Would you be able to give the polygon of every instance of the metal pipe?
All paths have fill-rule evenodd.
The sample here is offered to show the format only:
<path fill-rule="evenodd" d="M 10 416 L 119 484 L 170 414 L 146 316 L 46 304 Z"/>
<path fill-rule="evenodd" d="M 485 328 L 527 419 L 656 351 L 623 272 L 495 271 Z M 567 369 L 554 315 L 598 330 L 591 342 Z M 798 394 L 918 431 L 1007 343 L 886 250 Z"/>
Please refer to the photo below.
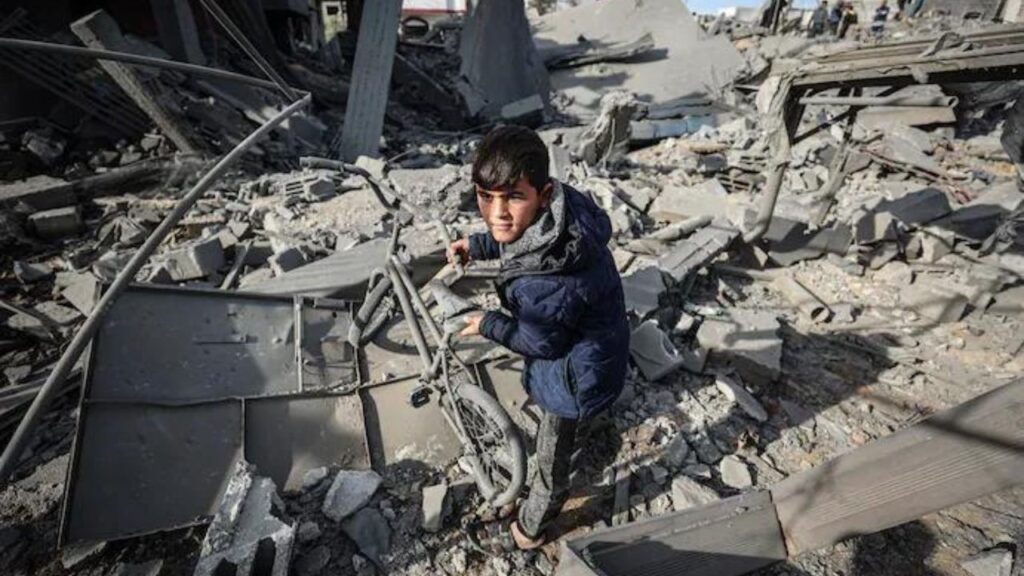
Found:
<path fill-rule="evenodd" d="M 80 47 L 54 43 L 12 38 L 0 37 L 0 48 L 8 48 L 55 53 L 101 60 L 117 61 L 132 64 L 168 69 L 192 75 L 227 80 L 240 83 L 272 89 L 279 87 L 274 82 L 224 70 L 159 58 L 128 53 Z"/>
<path fill-rule="evenodd" d="M 799 102 L 805 105 L 840 105 L 864 107 L 869 106 L 925 107 L 955 107 L 959 101 L 956 96 L 928 96 L 924 97 L 901 95 L 893 95 L 891 96 L 812 96 L 801 98 Z"/>
<path fill-rule="evenodd" d="M 307 95 L 300 100 L 291 104 L 248 136 L 226 155 L 196 183 L 154 231 L 112 282 L 61 356 L 13 435 L 0 458 L 0 485 L 4 485 L 15 467 L 28 438 L 51 401 L 54 395 L 98 330 L 114 302 L 128 287 L 144 264 L 181 219 L 210 187 L 253 145 L 284 121 L 311 102 L 311 95 Z"/>
<path fill-rule="evenodd" d="M 433 363 L 432 358 L 421 328 L 418 323 L 407 292 L 394 265 L 388 260 L 386 267 L 396 295 L 398 299 L 415 345 L 423 363 L 423 375 L 429 374 Z"/>

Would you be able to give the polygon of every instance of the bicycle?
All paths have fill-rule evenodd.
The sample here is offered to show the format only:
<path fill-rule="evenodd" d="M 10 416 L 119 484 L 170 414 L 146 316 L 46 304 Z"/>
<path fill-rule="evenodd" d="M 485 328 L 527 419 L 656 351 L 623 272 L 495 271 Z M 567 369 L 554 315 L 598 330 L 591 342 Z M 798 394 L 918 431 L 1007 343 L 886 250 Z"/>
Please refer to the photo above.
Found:
<path fill-rule="evenodd" d="M 382 191 L 387 188 L 364 170 L 351 164 L 319 158 L 302 158 L 303 166 L 334 169 L 362 176 L 372 188 L 377 199 L 393 217 L 394 224 L 382 267 L 372 273 L 364 301 L 354 316 L 347 339 L 357 349 L 371 341 L 395 313 L 395 300 L 405 320 L 422 363 L 419 384 L 410 396 L 410 403 L 417 408 L 427 405 L 435 394 L 442 413 L 462 445 L 462 460 L 467 464 L 486 503 L 498 509 L 513 502 L 522 489 L 526 474 L 526 453 L 518 429 L 499 402 L 481 387 L 474 373 L 451 346 L 453 337 L 462 327 L 459 320 L 476 307 L 450 290 L 447 285 L 438 280 L 429 282 L 430 294 L 442 312 L 441 327 L 431 314 L 428 305 L 413 282 L 408 268 L 398 256 L 402 229 L 413 221 L 412 213 L 402 208 L 398 194 L 390 192 L 395 201 L 389 202 Z M 444 222 L 436 221 L 446 247 L 452 243 Z M 464 267 L 455 263 L 454 283 L 467 274 Z M 428 344 L 421 321 L 437 347 L 433 352 Z"/>

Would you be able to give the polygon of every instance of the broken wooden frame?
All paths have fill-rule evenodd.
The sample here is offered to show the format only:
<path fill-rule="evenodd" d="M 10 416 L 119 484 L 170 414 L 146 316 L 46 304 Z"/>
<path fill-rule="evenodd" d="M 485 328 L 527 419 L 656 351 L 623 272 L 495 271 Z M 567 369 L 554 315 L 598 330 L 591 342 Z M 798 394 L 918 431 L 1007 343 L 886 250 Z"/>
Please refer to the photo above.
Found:
<path fill-rule="evenodd" d="M 285 490 L 299 489 L 309 469 L 340 464 L 352 469 L 371 468 L 361 395 L 352 392 L 360 382 L 356 351 L 345 340 L 351 320 L 350 302 L 315 298 L 274 296 L 203 289 L 136 285 L 125 291 L 109 310 L 89 349 L 80 415 L 65 490 L 59 543 L 118 539 L 203 523 L 215 513 L 235 464 L 245 459 Z"/>
<path fill-rule="evenodd" d="M 1019 485 L 1024 479 L 1024 379 L 1014 381 L 910 427 L 838 457 L 825 464 L 782 480 L 767 490 L 756 491 L 708 505 L 618 527 L 603 529 L 563 544 L 558 576 L 638 576 L 675 573 L 697 576 L 737 576 L 814 549 L 833 545 L 845 539 L 884 530 L 944 509 Z"/>
<path fill-rule="evenodd" d="M 1024 26 L 1008 26 L 992 30 L 963 35 L 961 44 L 944 50 L 940 48 L 943 37 L 886 44 L 834 54 L 807 63 L 775 79 L 778 85 L 769 105 L 766 120 L 770 148 L 776 152 L 769 162 L 769 175 L 753 227 L 744 233 L 744 241 L 753 242 L 761 238 L 768 229 L 788 166 L 791 145 L 857 112 L 858 105 L 850 106 L 852 110 L 797 137 L 796 132 L 808 102 L 805 98 L 827 90 L 875 87 L 890 88 L 875 98 L 890 98 L 902 87 L 918 84 L 939 84 L 1018 79 L 1024 79 Z"/>

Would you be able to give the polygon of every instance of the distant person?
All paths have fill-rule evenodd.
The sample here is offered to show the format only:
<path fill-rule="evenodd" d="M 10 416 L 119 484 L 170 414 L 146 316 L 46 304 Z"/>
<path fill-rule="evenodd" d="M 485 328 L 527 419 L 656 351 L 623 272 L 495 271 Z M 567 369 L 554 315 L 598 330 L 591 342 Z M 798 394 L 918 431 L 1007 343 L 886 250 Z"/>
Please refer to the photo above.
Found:
<path fill-rule="evenodd" d="M 872 18 L 871 31 L 876 38 L 881 38 L 885 29 L 885 25 L 889 17 L 890 9 L 887 3 L 887 0 L 882 0 L 880 5 L 876 10 Z"/>
<path fill-rule="evenodd" d="M 839 0 L 829 13 L 828 22 L 830 33 L 834 36 L 838 36 L 838 31 L 843 15 L 843 2 Z"/>
<path fill-rule="evenodd" d="M 810 19 L 809 32 L 808 36 L 812 38 L 824 34 L 829 18 L 827 0 L 823 0 L 816 8 L 812 14 Z"/>
<path fill-rule="evenodd" d="M 850 28 L 858 22 L 858 15 L 852 4 L 845 2 L 844 1 L 842 15 L 837 33 L 837 38 L 844 39 Z"/>
<path fill-rule="evenodd" d="M 896 19 L 903 20 L 907 18 L 906 11 L 908 0 L 897 0 L 897 12 Z"/>

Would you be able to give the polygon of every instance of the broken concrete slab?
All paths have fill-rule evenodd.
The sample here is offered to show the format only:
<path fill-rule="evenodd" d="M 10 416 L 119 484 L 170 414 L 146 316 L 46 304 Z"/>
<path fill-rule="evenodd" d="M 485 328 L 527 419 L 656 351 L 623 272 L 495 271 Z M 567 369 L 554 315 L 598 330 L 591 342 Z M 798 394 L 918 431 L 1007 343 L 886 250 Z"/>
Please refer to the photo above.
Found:
<path fill-rule="evenodd" d="M 563 93 L 572 104 L 568 109 L 569 113 L 583 119 L 592 119 L 600 106 L 593 92 L 602 93 L 613 85 L 628 90 L 645 102 L 652 104 L 666 103 L 685 95 L 715 93 L 714 87 L 727 84 L 746 63 L 726 35 L 709 36 L 702 30 L 685 5 L 674 0 L 649 0 L 639 3 L 632 0 L 609 0 L 556 11 L 534 20 L 534 39 L 539 49 L 546 50 L 554 46 L 576 46 L 580 37 L 604 46 L 617 46 L 636 41 L 639 30 L 651 34 L 653 49 L 642 57 L 628 62 L 603 62 L 550 72 L 553 89 Z M 658 58 L 647 56 L 656 53 Z"/>
<path fill-rule="evenodd" d="M 768 415 L 766 411 L 759 401 L 744 387 L 737 381 L 727 376 L 720 374 L 716 376 L 716 386 L 719 390 L 729 401 L 734 403 L 740 407 L 748 416 L 759 422 L 764 422 L 768 420 Z"/>
<path fill-rule="evenodd" d="M 73 190 L 72 184 L 62 179 L 55 178 L 45 175 L 38 175 L 26 179 L 0 185 L 0 207 L 8 209 L 14 208 L 20 205 L 34 211 L 45 210 L 70 206 L 76 203 L 76 197 Z"/>
<path fill-rule="evenodd" d="M 196 241 L 185 246 L 171 251 L 163 255 L 162 262 L 172 281 L 177 282 L 204 278 L 218 271 L 225 263 L 224 248 L 219 238 L 213 236 L 208 238 Z"/>
<path fill-rule="evenodd" d="M 912 311 L 926 318 L 942 323 L 959 321 L 965 315 L 970 299 L 962 293 L 954 290 L 943 283 L 923 279 L 919 279 L 912 284 L 903 286 L 899 293 L 900 305 L 904 308 Z"/>
<path fill-rule="evenodd" d="M 732 365 L 744 380 L 759 385 L 766 385 L 778 379 L 781 373 L 782 341 L 778 334 L 780 325 L 774 313 L 750 309 L 729 309 L 722 316 L 705 318 L 697 332 L 696 339 L 701 346 L 709 350 L 713 358 L 719 358 Z"/>
<path fill-rule="evenodd" d="M 671 486 L 672 490 L 672 499 L 675 512 L 700 506 L 718 501 L 720 498 L 716 492 L 709 488 L 684 475 L 680 475 L 673 478 Z"/>
<path fill-rule="evenodd" d="M 657 266 L 648 266 L 622 277 L 622 284 L 627 310 L 632 311 L 642 318 L 658 309 L 660 296 L 667 290 L 662 271 Z"/>
<path fill-rule="evenodd" d="M 310 263 L 274 278 L 270 278 L 271 273 L 268 269 L 263 276 L 242 278 L 241 288 L 248 291 L 271 294 L 300 294 L 319 297 L 341 296 L 360 299 L 364 294 L 366 285 L 372 271 L 383 263 L 388 243 L 386 239 L 375 239 L 338 252 Z"/>
<path fill-rule="evenodd" d="M 1024 196 L 1017 187 L 1016 182 L 1010 181 L 986 189 L 981 195 L 955 210 L 948 218 L 935 223 L 935 225 L 954 230 L 959 236 L 974 240 L 983 240 L 989 237 L 1006 216 L 1020 208 L 1024 202 Z"/>
<path fill-rule="evenodd" d="M 825 254 L 845 255 L 849 249 L 853 235 L 851 228 L 843 223 L 832 227 L 813 230 L 805 223 L 776 215 L 772 219 L 768 230 L 763 237 L 769 244 L 770 249 L 768 253 L 772 260 L 781 266 L 789 266 L 801 261 L 817 258 Z"/>
<path fill-rule="evenodd" d="M 730 218 L 737 209 L 736 204 L 729 196 L 725 189 L 717 179 L 710 179 L 700 184 L 692 187 L 668 187 L 662 190 L 651 204 L 648 212 L 651 217 L 658 220 L 669 222 L 676 222 L 694 217 L 709 216 L 716 218 Z"/>
<path fill-rule="evenodd" d="M 371 470 L 341 470 L 336 475 L 327 493 L 323 503 L 322 510 L 327 517 L 337 522 L 341 521 L 367 504 L 382 482 L 381 477 L 375 472 Z"/>
<path fill-rule="evenodd" d="M 661 330 L 656 321 L 649 320 L 644 322 L 632 332 L 630 340 L 630 353 L 633 360 L 647 380 L 652 382 L 660 379 L 681 367 L 685 361 L 682 355 L 678 352 L 668 336 Z"/>
<path fill-rule="evenodd" d="M 374 508 L 363 508 L 342 523 L 342 530 L 349 538 L 355 542 L 361 554 L 378 566 L 382 566 L 381 558 L 390 549 L 390 529 L 388 523 L 378 510 Z"/>
<path fill-rule="evenodd" d="M 723 483 L 731 487 L 742 490 L 748 488 L 754 484 L 747 464 L 735 455 L 726 455 L 719 464 L 719 469 Z"/>
<path fill-rule="evenodd" d="M 54 240 L 78 234 L 83 230 L 84 225 L 79 206 L 69 206 L 36 212 L 29 216 L 29 222 L 36 234 L 43 239 Z"/>
<path fill-rule="evenodd" d="M 205 536 L 193 576 L 216 576 L 226 573 L 249 575 L 259 572 L 273 576 L 287 576 L 292 554 L 294 538 L 294 524 L 287 517 L 273 481 L 268 478 L 254 476 L 253 466 L 241 460 L 230 479 L 219 508 Z"/>
<path fill-rule="evenodd" d="M 658 267 L 667 273 L 678 282 L 682 282 L 710 262 L 725 250 L 739 235 L 739 231 L 728 222 L 721 219 L 717 219 L 709 225 L 696 232 L 688 239 L 677 241 L 669 252 L 658 259 Z"/>
<path fill-rule="evenodd" d="M 306 262 L 305 256 L 302 251 L 295 247 L 289 247 L 286 249 L 276 253 L 268 258 L 268 263 L 275 276 L 280 276 L 290 271 L 303 266 Z"/>
<path fill-rule="evenodd" d="M 577 153 L 586 163 L 593 165 L 619 158 L 628 150 L 631 136 L 631 118 L 639 111 L 640 105 L 631 93 L 623 91 L 612 91 L 601 98 L 599 115 L 583 133 L 578 144 Z"/>
<path fill-rule="evenodd" d="M 866 131 L 875 130 L 884 131 L 896 125 L 909 126 L 915 127 L 920 126 L 948 125 L 955 124 L 956 116 L 953 107 L 933 106 L 898 107 L 886 106 L 873 106 L 858 112 L 856 119 L 857 125 Z"/>
<path fill-rule="evenodd" d="M 423 488 L 422 497 L 422 527 L 426 532 L 434 533 L 438 531 L 442 528 L 444 521 L 450 510 L 450 503 L 447 498 L 448 494 L 448 483 L 443 481 L 441 483 Z"/>

